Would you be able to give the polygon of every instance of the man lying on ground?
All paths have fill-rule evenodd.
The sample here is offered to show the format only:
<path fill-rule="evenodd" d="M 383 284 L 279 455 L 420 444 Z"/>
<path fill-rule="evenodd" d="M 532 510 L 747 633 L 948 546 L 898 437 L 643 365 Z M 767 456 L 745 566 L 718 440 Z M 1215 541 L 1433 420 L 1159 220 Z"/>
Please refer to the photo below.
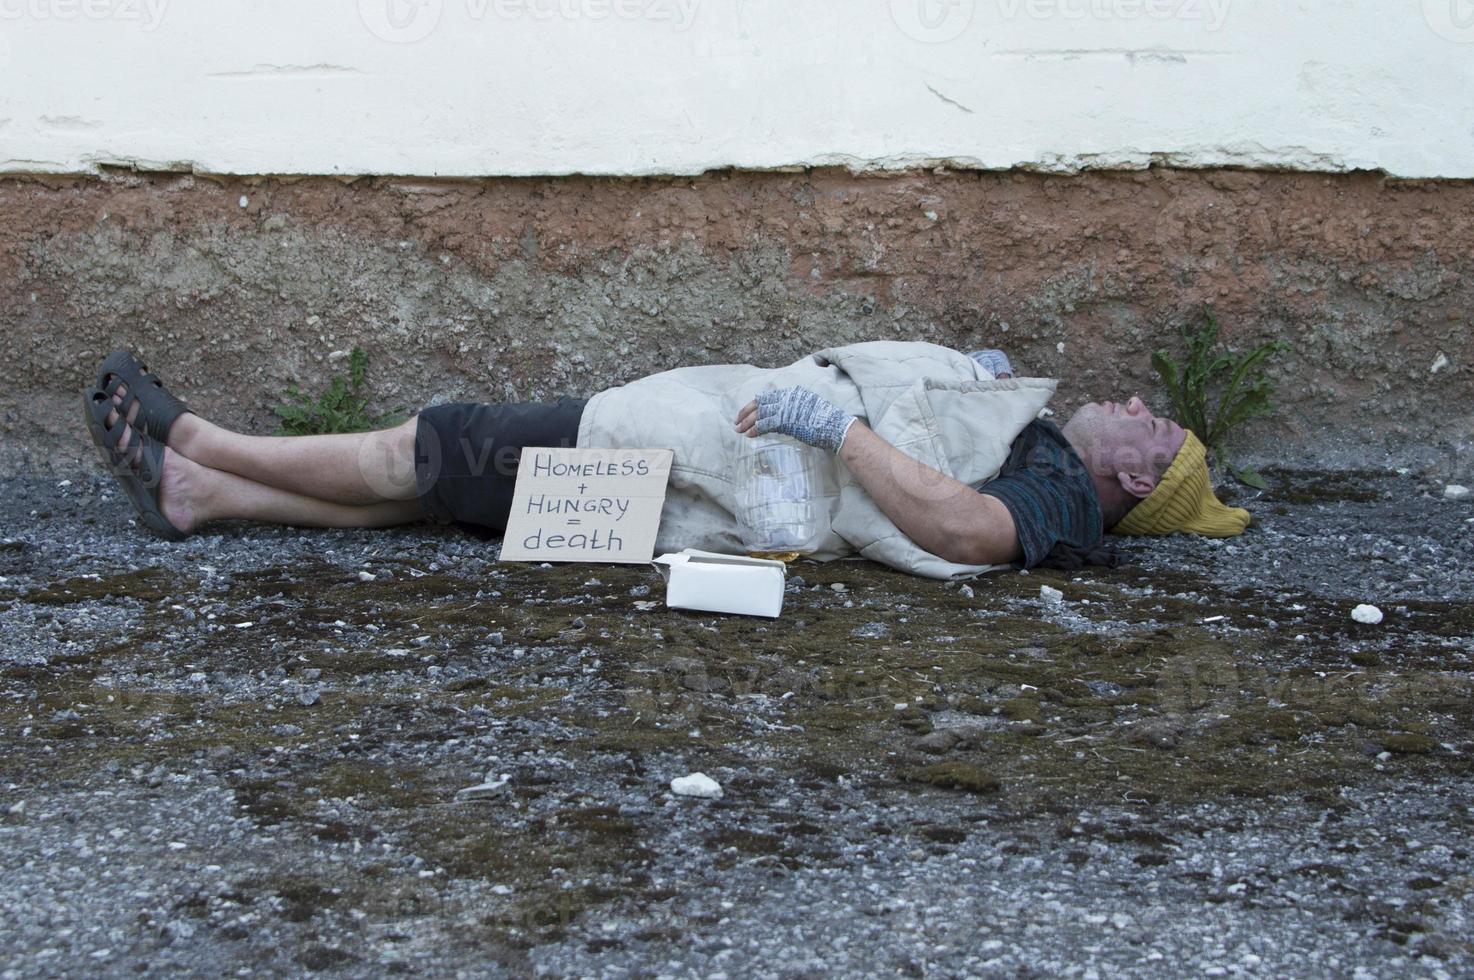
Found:
<path fill-rule="evenodd" d="M 107 357 L 82 399 L 94 442 L 148 527 L 173 541 L 221 518 L 324 527 L 382 527 L 429 519 L 493 536 L 505 528 L 522 447 L 672 448 L 675 454 L 657 548 L 741 552 L 732 469 L 743 436 L 780 432 L 832 454 L 838 492 L 830 502 L 831 528 L 813 557 L 823 560 L 859 554 L 914 573 L 946 579 L 1003 565 L 1075 567 L 1112 558 L 1102 535 L 1191 532 L 1220 537 L 1239 534 L 1250 521 L 1246 510 L 1225 507 L 1211 492 L 1202 442 L 1175 422 L 1153 415 L 1139 398 L 1085 404 L 1061 428 L 1038 416 L 1056 386 L 1051 379 L 1015 378 L 1002 352 L 961 353 L 926 343 L 874 342 L 833 348 L 778 369 L 725 365 L 676 369 L 582 399 L 516 404 L 453 403 L 429 407 L 399 426 L 368 433 L 290 437 L 245 435 L 226 430 L 191 412 L 125 350 Z"/>

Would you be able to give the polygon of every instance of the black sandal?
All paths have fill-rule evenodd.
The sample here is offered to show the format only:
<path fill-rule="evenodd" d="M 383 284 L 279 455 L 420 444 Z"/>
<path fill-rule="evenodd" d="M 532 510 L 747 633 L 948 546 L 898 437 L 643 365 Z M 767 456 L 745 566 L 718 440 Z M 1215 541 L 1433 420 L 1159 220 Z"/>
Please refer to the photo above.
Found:
<path fill-rule="evenodd" d="M 82 396 L 84 415 L 93 440 L 102 454 L 109 472 L 118 478 L 133 505 L 146 525 L 156 533 L 171 541 L 183 540 L 187 536 L 164 517 L 159 506 L 159 488 L 163 465 L 164 443 L 152 437 L 140 427 L 129 425 L 121 409 L 105 391 L 86 389 Z M 119 449 L 119 443 L 131 428 L 132 436 L 126 449 Z M 117 412 L 112 424 L 108 425 L 108 416 Z"/>
<path fill-rule="evenodd" d="M 118 408 L 122 416 L 128 417 L 135 403 L 141 407 L 132 424 L 136 429 L 140 428 L 158 442 L 167 444 L 168 432 L 179 416 L 190 411 L 184 403 L 165 389 L 162 382 L 142 364 L 127 349 L 119 349 L 110 354 L 98 367 L 96 388 L 110 399 L 117 394 L 119 386 L 126 386 L 126 392 L 121 393 L 122 404 Z"/>

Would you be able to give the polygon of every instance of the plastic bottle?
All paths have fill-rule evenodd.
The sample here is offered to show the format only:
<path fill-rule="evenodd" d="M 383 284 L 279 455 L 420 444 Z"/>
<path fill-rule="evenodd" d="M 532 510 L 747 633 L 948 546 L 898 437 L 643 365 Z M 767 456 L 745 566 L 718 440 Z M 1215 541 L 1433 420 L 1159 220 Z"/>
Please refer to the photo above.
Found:
<path fill-rule="evenodd" d="M 830 464 L 822 452 L 786 436 L 772 434 L 743 439 L 735 468 L 737 514 L 744 546 L 752 556 L 790 561 L 815 551 L 828 529 L 831 495 L 828 491 Z"/>

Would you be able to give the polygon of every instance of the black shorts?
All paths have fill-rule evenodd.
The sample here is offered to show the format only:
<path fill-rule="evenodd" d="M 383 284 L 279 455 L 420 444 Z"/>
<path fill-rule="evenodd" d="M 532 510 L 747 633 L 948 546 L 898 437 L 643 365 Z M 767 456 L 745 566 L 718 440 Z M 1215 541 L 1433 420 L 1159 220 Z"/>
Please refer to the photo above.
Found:
<path fill-rule="evenodd" d="M 521 453 L 524 447 L 574 448 L 585 400 L 565 397 L 552 404 L 535 402 L 510 404 L 454 403 L 429 407 L 418 414 L 415 450 L 416 484 L 421 507 L 427 518 L 438 523 L 454 523 L 484 538 L 504 532 L 510 511 Z"/>

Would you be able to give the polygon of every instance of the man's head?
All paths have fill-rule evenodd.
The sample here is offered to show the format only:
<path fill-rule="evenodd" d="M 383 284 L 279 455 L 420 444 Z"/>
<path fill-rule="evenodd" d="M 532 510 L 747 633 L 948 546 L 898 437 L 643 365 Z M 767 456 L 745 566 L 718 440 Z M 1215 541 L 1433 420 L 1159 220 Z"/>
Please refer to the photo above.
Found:
<path fill-rule="evenodd" d="M 1175 422 L 1152 414 L 1138 396 L 1124 402 L 1089 403 L 1079 408 L 1062 429 L 1095 481 L 1106 525 L 1117 533 L 1158 534 L 1186 531 L 1220 537 L 1240 534 L 1250 519 L 1246 510 L 1226 507 L 1212 494 L 1202 442 Z"/>

